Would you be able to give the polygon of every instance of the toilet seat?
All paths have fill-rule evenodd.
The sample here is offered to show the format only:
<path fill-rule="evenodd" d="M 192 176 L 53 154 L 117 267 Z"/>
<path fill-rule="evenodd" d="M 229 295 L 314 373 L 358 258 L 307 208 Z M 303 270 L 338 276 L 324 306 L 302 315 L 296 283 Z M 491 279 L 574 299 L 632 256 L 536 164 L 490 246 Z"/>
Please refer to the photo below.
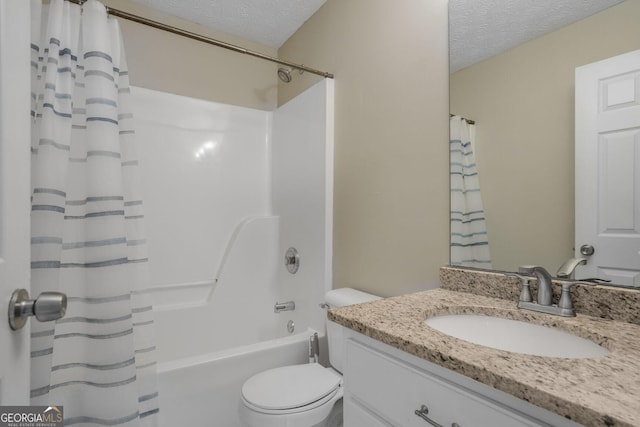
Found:
<path fill-rule="evenodd" d="M 287 366 L 268 370 L 255 375 L 245 382 L 242 388 L 242 396 L 244 404 L 258 412 L 269 414 L 287 414 L 307 411 L 322 405 L 334 398 L 341 389 L 342 378 L 332 370 L 314 363 L 310 364 Z"/>

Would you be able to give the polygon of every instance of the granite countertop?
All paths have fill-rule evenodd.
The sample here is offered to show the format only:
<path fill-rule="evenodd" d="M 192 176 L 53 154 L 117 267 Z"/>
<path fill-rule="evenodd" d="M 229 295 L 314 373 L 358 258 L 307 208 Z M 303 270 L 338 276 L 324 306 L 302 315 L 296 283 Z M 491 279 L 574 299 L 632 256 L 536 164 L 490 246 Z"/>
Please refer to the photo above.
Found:
<path fill-rule="evenodd" d="M 330 310 L 329 319 L 372 338 L 490 386 L 586 426 L 640 426 L 640 325 L 578 314 L 574 319 L 517 309 L 517 302 L 444 289 L 428 291 Z M 426 325 L 423 321 L 427 318 L 438 314 L 486 314 L 555 327 L 596 342 L 610 351 L 606 357 L 587 359 L 567 359 L 525 355 L 481 346 L 446 335 Z"/>

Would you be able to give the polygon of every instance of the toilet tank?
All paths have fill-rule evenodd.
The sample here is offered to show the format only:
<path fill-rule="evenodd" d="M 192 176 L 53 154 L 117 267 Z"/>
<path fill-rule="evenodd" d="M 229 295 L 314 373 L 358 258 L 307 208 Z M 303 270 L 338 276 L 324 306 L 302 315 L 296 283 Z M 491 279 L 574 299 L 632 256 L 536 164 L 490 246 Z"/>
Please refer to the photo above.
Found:
<path fill-rule="evenodd" d="M 327 335 L 329 351 L 329 362 L 333 368 L 342 373 L 345 361 L 344 348 L 344 327 L 327 319 Z M 325 295 L 325 303 L 331 308 L 342 307 L 381 299 L 380 297 L 351 288 L 342 288 L 329 291 Z"/>

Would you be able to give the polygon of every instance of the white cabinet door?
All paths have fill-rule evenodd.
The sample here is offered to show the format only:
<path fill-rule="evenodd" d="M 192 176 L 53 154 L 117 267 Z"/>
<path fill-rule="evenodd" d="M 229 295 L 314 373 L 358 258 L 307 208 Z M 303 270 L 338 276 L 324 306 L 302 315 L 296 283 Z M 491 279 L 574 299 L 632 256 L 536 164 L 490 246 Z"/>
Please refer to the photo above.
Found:
<path fill-rule="evenodd" d="M 24 0 L 0 0 L 0 292 L 2 296 L 0 311 L 0 405 L 24 405 L 29 403 L 29 325 L 18 331 L 12 331 L 7 323 L 8 303 L 13 290 L 17 288 L 29 288 L 30 251 L 29 247 L 30 221 L 30 203 L 29 199 L 30 185 L 29 167 L 30 161 L 29 84 L 30 68 L 30 33 L 29 2 Z"/>
<path fill-rule="evenodd" d="M 575 185 L 576 189 L 575 214 L 575 248 L 577 257 L 585 257 L 579 252 L 582 245 L 591 245 L 595 250 L 584 267 L 578 267 L 576 277 L 581 278 L 596 277 L 627 285 L 640 286 L 640 50 L 576 68 L 575 121 Z"/>
<path fill-rule="evenodd" d="M 365 408 L 353 399 L 347 399 L 344 403 L 344 427 L 393 427 L 392 425 L 385 422 Z"/>
<path fill-rule="evenodd" d="M 451 426 L 455 423 L 461 426 L 526 427 L 539 427 L 548 425 L 490 401 L 473 392 L 446 381 L 416 367 L 404 363 L 389 355 L 379 352 L 352 340 L 347 340 L 347 363 L 345 371 L 345 421 L 366 419 L 354 402 L 359 402 L 370 411 L 372 419 L 382 418 L 395 427 L 429 427 L 429 420 L 443 426 Z M 366 427 L 370 425 L 355 421 L 351 423 L 345 423 L 345 427 Z M 429 410 L 424 412 L 424 418 L 416 414 L 416 410 L 421 410 L 424 406 Z M 385 424 L 378 422 L 375 426 Z M 356 412 L 357 416 L 351 413 Z"/>

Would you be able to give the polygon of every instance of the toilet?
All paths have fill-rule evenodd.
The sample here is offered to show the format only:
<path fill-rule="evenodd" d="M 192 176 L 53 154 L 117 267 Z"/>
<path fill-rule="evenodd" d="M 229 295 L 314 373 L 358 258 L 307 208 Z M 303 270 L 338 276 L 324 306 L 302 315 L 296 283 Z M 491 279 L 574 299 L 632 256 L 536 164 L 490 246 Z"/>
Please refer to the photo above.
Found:
<path fill-rule="evenodd" d="M 329 351 L 329 361 L 332 367 L 324 367 L 317 363 L 312 363 L 275 368 L 258 373 L 247 380 L 242 387 L 240 417 L 246 427 L 342 427 L 342 401 L 343 393 L 341 372 L 344 364 L 343 327 L 333 322 L 326 320 Z M 343 288 L 330 291 L 325 295 L 325 303 L 331 308 L 341 307 L 381 299 L 376 296 L 350 288 Z"/>

